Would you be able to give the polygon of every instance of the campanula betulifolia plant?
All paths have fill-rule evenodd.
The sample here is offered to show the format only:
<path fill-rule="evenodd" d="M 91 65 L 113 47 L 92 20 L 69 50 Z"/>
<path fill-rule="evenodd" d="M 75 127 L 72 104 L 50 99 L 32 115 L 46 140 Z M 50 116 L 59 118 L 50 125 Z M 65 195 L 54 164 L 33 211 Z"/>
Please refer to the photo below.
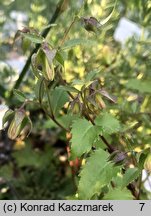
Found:
<path fill-rule="evenodd" d="M 16 33 L 15 40 L 21 37 L 24 41 L 25 38 L 36 44 L 40 44 L 38 51 L 32 55 L 31 61 L 32 71 L 35 77 L 35 98 L 29 100 L 23 93 L 18 90 L 14 90 L 15 95 L 23 103 L 20 108 L 13 111 L 11 110 L 7 111 L 4 117 L 4 123 L 10 120 L 8 132 L 9 138 L 14 139 L 25 130 L 30 132 L 32 125 L 29 116 L 26 111 L 26 105 L 32 103 L 36 106 L 40 106 L 47 116 L 57 125 L 64 130 L 66 134 L 69 165 L 73 167 L 73 175 L 76 180 L 75 183 L 77 188 L 76 199 L 112 199 L 114 193 L 114 199 L 139 199 L 141 191 L 141 180 L 143 167 L 150 172 L 150 150 L 148 149 L 140 153 L 135 152 L 132 147 L 126 147 L 125 133 L 131 129 L 131 125 L 123 125 L 120 121 L 119 116 L 110 110 L 117 104 L 117 100 L 112 94 L 112 92 L 108 91 L 109 86 L 104 87 L 101 78 L 101 72 L 99 68 L 86 73 L 84 80 L 74 80 L 69 83 L 65 78 L 66 69 L 65 69 L 63 52 L 67 45 L 71 47 L 86 41 L 82 40 L 68 40 L 68 36 L 75 23 L 81 23 L 81 28 L 85 28 L 87 32 L 94 34 L 95 38 L 103 26 L 110 18 L 113 12 L 103 21 L 100 21 L 96 18 L 92 16 L 88 17 L 83 17 L 80 11 L 75 17 L 65 32 L 61 41 L 55 46 L 39 34 L 35 29 L 26 27 Z M 124 144 L 120 146 L 114 142 L 114 137 L 119 138 L 119 142 Z M 105 59 L 107 67 L 112 61 Z M 103 50 L 107 54 L 109 47 Z M 133 85 L 134 79 L 129 84 Z M 113 137 L 113 141 L 111 143 L 111 137 Z"/>

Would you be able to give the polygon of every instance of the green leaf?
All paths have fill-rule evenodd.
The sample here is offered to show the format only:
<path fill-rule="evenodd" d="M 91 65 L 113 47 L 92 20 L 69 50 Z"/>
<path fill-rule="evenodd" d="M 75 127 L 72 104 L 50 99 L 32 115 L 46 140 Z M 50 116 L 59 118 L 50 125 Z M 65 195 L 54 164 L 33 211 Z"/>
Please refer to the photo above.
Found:
<path fill-rule="evenodd" d="M 64 68 L 64 59 L 62 54 L 61 51 L 57 51 L 55 58 Z"/>
<path fill-rule="evenodd" d="M 66 91 L 64 91 L 58 87 L 56 87 L 53 91 L 49 92 L 51 101 L 51 105 L 52 107 L 53 113 L 55 116 L 58 115 L 58 114 L 60 110 L 69 99 L 68 95 Z"/>
<path fill-rule="evenodd" d="M 60 117 L 57 119 L 61 124 L 62 125 L 66 128 L 68 128 L 68 130 L 71 126 L 73 122 L 74 121 L 78 119 L 79 117 L 79 115 L 77 114 L 71 115 L 73 114 L 66 114 L 68 115 L 64 115 Z"/>
<path fill-rule="evenodd" d="M 82 80 L 78 79 L 74 79 L 72 83 L 72 85 L 84 85 L 86 83 Z"/>
<path fill-rule="evenodd" d="M 26 97 L 20 90 L 14 89 L 13 92 L 16 97 L 20 102 L 24 102 L 26 99 Z"/>
<path fill-rule="evenodd" d="M 90 85 L 90 84 L 94 82 L 92 79 L 92 81 L 88 80 L 89 81 L 86 80 L 74 79 L 72 83 L 72 85 L 77 85 L 82 86 L 82 89 L 84 89 Z"/>
<path fill-rule="evenodd" d="M 112 180 L 118 189 L 118 187 L 121 187 L 123 180 L 123 176 L 120 171 L 117 176 L 114 178 Z"/>
<path fill-rule="evenodd" d="M 21 32 L 21 35 L 26 38 L 30 40 L 31 42 L 36 43 L 42 43 L 44 40 L 45 39 L 41 36 L 35 33 L 25 33 Z"/>
<path fill-rule="evenodd" d="M 79 93 L 79 90 L 74 87 L 70 86 L 66 86 L 68 85 L 64 86 L 60 86 L 59 88 L 63 90 L 68 92 L 69 91 L 70 92 Z"/>
<path fill-rule="evenodd" d="M 103 20 L 99 22 L 101 23 L 99 24 L 103 25 L 107 23 L 110 19 L 112 16 L 114 12 L 117 1 L 118 0 L 116 0 L 114 4 L 114 5 L 112 12 L 109 14 L 110 15 Z"/>
<path fill-rule="evenodd" d="M 78 39 L 73 39 L 69 40 L 66 42 L 65 43 L 63 47 L 62 46 L 63 51 L 65 49 L 70 49 L 78 45 L 81 45 L 92 46 L 96 45 L 96 42 L 94 40 L 90 40 L 77 38 Z"/>
<path fill-rule="evenodd" d="M 99 115 L 95 120 L 95 122 L 96 126 L 100 127 L 100 130 L 105 133 L 110 134 L 117 132 L 120 130 L 120 124 L 118 120 L 113 116 L 109 113 L 103 113 Z"/>
<path fill-rule="evenodd" d="M 88 82 L 92 80 L 94 81 L 94 79 L 100 76 L 100 69 L 96 69 L 92 71 L 91 71 L 86 74 L 85 81 Z"/>
<path fill-rule="evenodd" d="M 116 189 L 111 189 L 104 197 L 103 199 L 106 200 L 132 200 L 134 198 L 130 191 L 126 188 L 125 188 L 121 190 L 121 188 L 114 188 Z"/>
<path fill-rule="evenodd" d="M 71 150 L 72 156 L 73 158 L 78 157 L 80 157 L 82 154 L 90 151 L 92 146 L 94 142 L 97 137 L 97 134 L 94 126 L 90 122 L 85 119 L 79 119 L 73 122 L 75 123 L 72 124 L 72 128 L 71 132 L 72 136 L 71 143 Z"/>
<path fill-rule="evenodd" d="M 151 93 L 151 86 L 150 88 L 151 84 L 151 81 L 144 81 L 136 79 L 129 79 L 127 83 L 125 84 L 127 88 L 128 88 L 139 91 L 139 92 L 144 93 Z"/>
<path fill-rule="evenodd" d="M 149 154 L 150 150 L 150 148 L 148 148 L 144 150 L 140 153 L 139 159 L 139 163 L 138 163 L 139 165 L 139 169 L 142 170 L 144 166 L 144 163 L 146 159 L 148 154 Z"/>
<path fill-rule="evenodd" d="M 106 145 L 105 144 L 100 138 L 99 136 L 99 139 L 94 142 L 96 143 L 92 144 L 96 147 L 96 149 L 102 148 L 100 149 L 106 149 Z"/>
<path fill-rule="evenodd" d="M 127 169 L 123 177 L 122 188 L 126 187 L 127 185 L 133 181 L 139 176 L 140 172 L 141 171 L 136 168 L 130 168 L 128 169 Z"/>
<path fill-rule="evenodd" d="M 100 194 L 101 192 L 101 188 L 109 184 L 112 179 L 117 173 L 119 169 L 119 168 L 114 167 L 113 169 L 113 164 L 108 161 L 109 154 L 105 151 L 101 149 L 97 150 L 88 158 L 88 159 L 85 165 L 84 165 L 80 174 L 80 179 L 79 183 L 78 188 L 79 199 L 91 199 L 92 196 L 96 194 Z"/>

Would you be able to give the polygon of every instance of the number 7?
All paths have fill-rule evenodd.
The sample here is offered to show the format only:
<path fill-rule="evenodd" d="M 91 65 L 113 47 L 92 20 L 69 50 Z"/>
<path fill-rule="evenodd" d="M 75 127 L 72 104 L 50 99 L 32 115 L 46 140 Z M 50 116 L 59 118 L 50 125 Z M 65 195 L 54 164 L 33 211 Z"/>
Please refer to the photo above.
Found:
<path fill-rule="evenodd" d="M 139 203 L 141 206 L 140 211 L 142 211 L 145 204 L 146 203 Z"/>

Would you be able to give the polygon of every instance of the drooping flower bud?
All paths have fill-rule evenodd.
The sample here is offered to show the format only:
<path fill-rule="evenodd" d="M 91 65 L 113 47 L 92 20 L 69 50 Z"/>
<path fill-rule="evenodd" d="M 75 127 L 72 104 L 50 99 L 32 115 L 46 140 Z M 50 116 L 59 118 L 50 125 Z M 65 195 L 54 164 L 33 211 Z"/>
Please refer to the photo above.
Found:
<path fill-rule="evenodd" d="M 144 165 L 144 169 L 148 171 L 149 172 L 151 172 L 151 154 L 150 152 L 145 160 Z"/>
<path fill-rule="evenodd" d="M 41 47 L 37 53 L 33 55 L 31 61 L 32 59 L 32 66 L 34 75 L 38 78 L 41 78 L 42 75 L 46 80 L 51 81 L 54 79 L 54 66 L 53 61 L 55 57 L 56 53 L 56 50 L 54 50 L 50 49 L 48 43 L 44 42 L 45 43 L 42 43 Z"/>
<path fill-rule="evenodd" d="M 50 66 L 49 64 L 46 58 L 45 57 L 44 65 L 43 70 L 44 68 L 43 73 L 45 77 L 48 81 L 52 81 L 54 78 L 54 66 L 52 62 Z"/>
<path fill-rule="evenodd" d="M 98 30 L 98 29 L 101 25 L 98 20 L 94 17 L 85 18 L 84 16 L 83 20 L 84 24 L 84 28 L 89 32 L 95 32 L 95 34 Z"/>
<path fill-rule="evenodd" d="M 73 114 L 77 114 L 81 113 L 82 107 L 82 105 L 79 99 L 75 99 L 75 100 L 71 102 L 71 111 Z"/>
<path fill-rule="evenodd" d="M 13 120 L 12 120 L 8 129 L 8 137 L 13 140 L 17 138 L 21 131 L 21 129 L 22 123 L 26 115 L 24 110 L 19 110 L 15 111 L 15 114 Z"/>
<path fill-rule="evenodd" d="M 104 102 L 100 93 L 98 92 L 96 92 L 95 95 L 95 100 L 96 104 L 100 107 L 98 108 L 105 109 L 106 107 L 106 106 Z"/>
<path fill-rule="evenodd" d="M 116 164 L 117 166 L 122 164 L 125 160 L 127 156 L 126 152 L 122 152 L 118 150 L 115 151 L 110 155 L 108 160 L 114 162 L 115 166 Z"/>
<path fill-rule="evenodd" d="M 46 42 L 42 44 L 42 50 L 45 55 L 43 65 L 43 71 L 45 75 L 47 80 L 52 81 L 54 78 L 54 68 L 53 59 L 54 59 L 56 54 L 56 50 L 52 50 L 50 49 L 48 44 Z"/>

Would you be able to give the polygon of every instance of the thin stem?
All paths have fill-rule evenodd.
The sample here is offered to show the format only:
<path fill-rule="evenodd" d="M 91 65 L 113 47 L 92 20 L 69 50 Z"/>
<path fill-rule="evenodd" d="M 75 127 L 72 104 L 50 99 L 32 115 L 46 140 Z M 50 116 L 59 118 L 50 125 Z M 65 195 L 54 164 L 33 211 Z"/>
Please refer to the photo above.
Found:
<path fill-rule="evenodd" d="M 69 129 L 65 128 L 62 124 L 59 124 L 61 123 L 57 121 L 56 118 L 52 118 L 52 119 L 56 124 L 67 132 L 70 132 Z"/>
<path fill-rule="evenodd" d="M 89 107 L 88 103 L 87 103 L 85 95 L 83 97 L 82 91 L 81 94 L 80 94 L 83 101 L 84 108 L 86 108 L 90 111 L 88 112 L 91 112 L 93 115 L 94 113 Z"/>
<path fill-rule="evenodd" d="M 49 114 L 47 110 L 46 110 L 44 106 L 43 107 L 41 103 L 41 107 L 47 116 L 53 121 L 61 128 L 67 132 L 69 132 L 69 129 L 66 128 L 59 122 L 53 117 L 52 118 L 51 114 Z"/>
<path fill-rule="evenodd" d="M 67 30 L 65 31 L 64 36 L 60 43 L 60 47 L 59 45 L 60 48 L 64 43 L 68 35 L 68 33 L 69 33 L 71 29 L 78 17 L 76 15 L 73 20 Z"/>
<path fill-rule="evenodd" d="M 25 100 L 22 104 L 18 109 L 19 110 L 23 110 L 26 105 L 32 103 L 40 105 L 39 104 L 39 103 L 35 101 L 27 99 L 25 99 Z"/>
<path fill-rule="evenodd" d="M 110 153 L 111 153 L 116 150 L 114 148 L 111 144 L 110 145 L 104 136 L 102 135 L 100 135 L 100 137 L 104 143 L 105 143 L 108 148 Z"/>
<path fill-rule="evenodd" d="M 48 114 L 47 110 L 42 107 L 46 114 L 60 127 L 66 131 L 69 132 L 69 129 L 65 128 L 60 122 L 58 122 L 54 115 L 53 110 L 51 105 L 51 101 L 49 91 L 49 89 L 46 82 L 45 81 L 46 92 L 48 100 L 49 107 L 50 109 L 50 114 Z"/>

